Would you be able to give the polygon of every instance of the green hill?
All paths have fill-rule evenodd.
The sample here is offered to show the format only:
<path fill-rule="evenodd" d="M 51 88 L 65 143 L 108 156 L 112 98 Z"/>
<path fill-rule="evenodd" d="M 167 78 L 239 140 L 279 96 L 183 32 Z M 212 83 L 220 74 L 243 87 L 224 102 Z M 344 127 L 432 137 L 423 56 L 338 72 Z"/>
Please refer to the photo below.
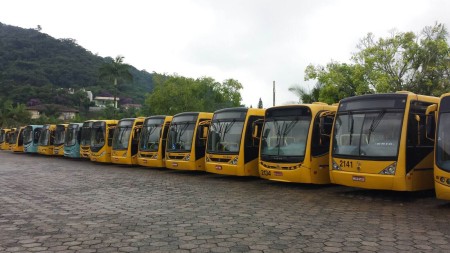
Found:
<path fill-rule="evenodd" d="M 30 101 L 38 101 L 42 103 L 53 103 L 77 106 L 77 97 L 67 93 L 64 88 L 72 88 L 76 91 L 83 88 L 92 91 L 94 95 L 112 93 L 111 85 L 98 78 L 99 67 L 104 63 L 113 60 L 109 57 L 105 58 L 97 56 L 79 45 L 72 39 L 57 39 L 33 29 L 25 29 L 0 23 L 0 99 L 10 98 L 14 103 L 30 103 Z M 153 89 L 152 74 L 145 71 L 140 71 L 131 66 L 130 72 L 133 76 L 133 82 L 120 84 L 118 96 L 122 98 L 132 98 L 124 100 L 134 103 L 143 103 L 146 94 Z"/>

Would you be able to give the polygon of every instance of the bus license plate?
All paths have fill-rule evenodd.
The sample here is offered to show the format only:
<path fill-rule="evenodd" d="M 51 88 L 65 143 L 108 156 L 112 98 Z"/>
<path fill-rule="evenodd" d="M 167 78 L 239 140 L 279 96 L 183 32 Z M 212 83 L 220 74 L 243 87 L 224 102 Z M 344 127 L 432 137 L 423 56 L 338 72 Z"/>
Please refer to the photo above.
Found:
<path fill-rule="evenodd" d="M 274 176 L 283 176 L 283 172 L 279 171 L 275 171 L 274 174 Z"/>
<path fill-rule="evenodd" d="M 174 167 L 178 167 L 178 163 L 172 163 L 173 168 Z"/>
<path fill-rule="evenodd" d="M 361 182 L 365 182 L 365 177 L 363 176 L 353 176 L 352 179 L 354 181 Z"/>
<path fill-rule="evenodd" d="M 216 165 L 215 168 L 217 170 L 222 170 L 222 166 L 220 165 Z"/>

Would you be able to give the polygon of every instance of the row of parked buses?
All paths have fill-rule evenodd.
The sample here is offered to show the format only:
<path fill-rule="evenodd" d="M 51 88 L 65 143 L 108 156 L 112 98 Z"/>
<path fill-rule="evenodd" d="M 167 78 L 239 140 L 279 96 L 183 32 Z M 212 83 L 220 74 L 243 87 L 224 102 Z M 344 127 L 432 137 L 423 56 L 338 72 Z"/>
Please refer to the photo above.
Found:
<path fill-rule="evenodd" d="M 450 200 L 450 134 L 445 134 L 450 127 L 450 93 L 444 94 L 441 98 L 419 95 L 408 92 L 398 92 L 389 94 L 374 94 L 351 97 L 341 100 L 338 105 L 329 105 L 322 103 L 276 106 L 268 109 L 236 108 L 221 109 L 213 113 L 199 112 L 186 112 L 171 116 L 164 115 L 116 120 L 90 120 L 83 123 L 52 125 L 31 125 L 15 129 L 1 129 L 1 148 L 16 151 L 87 158 L 95 162 L 136 165 L 184 170 L 198 170 L 221 174 L 241 176 L 259 176 L 264 179 L 287 182 L 322 184 L 332 183 L 361 188 L 403 191 L 415 191 L 435 188 L 438 198 Z"/>

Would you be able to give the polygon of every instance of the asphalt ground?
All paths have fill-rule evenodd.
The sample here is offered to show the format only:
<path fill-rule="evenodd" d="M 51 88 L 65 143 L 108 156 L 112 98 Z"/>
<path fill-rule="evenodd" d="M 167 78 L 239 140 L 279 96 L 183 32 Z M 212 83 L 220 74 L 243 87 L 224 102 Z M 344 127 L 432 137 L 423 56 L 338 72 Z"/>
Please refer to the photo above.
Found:
<path fill-rule="evenodd" d="M 188 172 L 163 169 L 96 164 L 89 161 L 0 151 L 0 252 L 450 252 L 450 203 L 436 199 L 433 191 L 409 193 L 364 190 L 333 185 L 322 186 L 271 182 L 257 178 L 243 178 L 217 175 L 201 172 Z"/>

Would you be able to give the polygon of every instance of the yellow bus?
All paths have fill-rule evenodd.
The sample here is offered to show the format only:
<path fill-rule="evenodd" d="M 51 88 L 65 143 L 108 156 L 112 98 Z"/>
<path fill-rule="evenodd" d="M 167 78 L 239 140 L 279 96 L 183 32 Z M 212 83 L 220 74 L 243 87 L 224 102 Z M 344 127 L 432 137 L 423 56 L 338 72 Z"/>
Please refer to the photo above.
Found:
<path fill-rule="evenodd" d="M 90 160 L 94 162 L 111 163 L 111 154 L 114 131 L 118 123 L 118 120 L 99 120 L 94 122 L 92 126 L 92 130 L 90 150 Z"/>
<path fill-rule="evenodd" d="M 180 113 L 174 116 L 170 125 L 167 138 L 166 155 L 166 168 L 181 170 L 198 170 L 205 171 L 205 152 L 208 129 L 213 113 L 199 112 L 183 112 L 185 113 Z"/>
<path fill-rule="evenodd" d="M 331 129 L 337 106 L 329 105 L 322 103 L 314 103 L 312 104 L 304 104 L 280 106 L 269 108 L 266 111 L 261 138 L 259 170 L 260 177 L 266 179 L 275 181 L 316 184 L 330 184 L 329 169 L 329 150 Z"/>
<path fill-rule="evenodd" d="M 143 117 L 136 118 L 126 118 L 119 121 L 113 136 L 112 147 L 111 162 L 118 164 L 137 165 L 138 144 L 143 123 L 145 118 Z"/>
<path fill-rule="evenodd" d="M 142 131 L 140 136 L 138 156 L 138 164 L 142 166 L 151 167 L 158 167 L 162 168 L 165 167 L 165 158 L 166 140 L 169 127 L 173 117 L 171 116 L 160 115 L 158 116 L 152 116 L 145 119 Z"/>
<path fill-rule="evenodd" d="M 11 151 L 15 143 L 15 139 L 17 128 L 12 128 L 10 129 L 12 130 L 7 133 L 6 134 L 7 145 L 5 146 L 5 150 L 7 150 Z"/>
<path fill-rule="evenodd" d="M 69 124 L 58 124 L 56 127 L 55 133 L 54 148 L 54 155 L 60 156 L 64 156 L 64 146 L 66 130 Z"/>
<path fill-rule="evenodd" d="M 332 183 L 361 188 L 402 191 L 416 191 L 434 188 L 433 175 L 433 155 L 434 151 L 433 142 L 426 137 L 426 111 L 428 106 L 439 103 L 439 98 L 414 94 L 409 92 L 396 92 L 398 93 L 364 95 L 347 98 L 340 101 L 334 124 L 331 142 L 330 175 Z"/>
<path fill-rule="evenodd" d="M 23 140 L 25 127 L 20 127 L 19 129 L 18 127 L 14 134 L 12 140 L 13 138 L 13 143 L 10 148 L 13 152 L 24 152 L 24 142 Z"/>
<path fill-rule="evenodd" d="M 12 130 L 10 129 L 3 128 L 5 129 L 1 129 L 0 136 L 0 149 L 3 150 L 8 150 L 9 148 L 9 136 L 11 135 L 7 134 Z"/>
<path fill-rule="evenodd" d="M 427 112 L 428 115 L 432 113 L 432 119 L 435 115 L 436 123 L 436 134 L 434 139 L 433 133 L 434 127 L 434 121 L 427 119 L 427 134 L 430 134 L 433 139 L 437 140 L 435 143 L 434 175 L 434 184 L 437 198 L 445 200 L 450 200 L 450 132 L 448 132 L 450 128 L 450 93 L 446 93 L 441 96 L 439 106 L 430 106 Z M 429 123 L 433 123 L 433 127 L 431 127 Z"/>
<path fill-rule="evenodd" d="M 53 155 L 54 153 L 54 145 L 55 135 L 56 125 L 54 124 L 45 124 L 42 129 L 39 139 L 38 146 L 38 152 L 39 154 L 48 155 Z"/>
<path fill-rule="evenodd" d="M 207 172 L 219 174 L 242 176 L 259 176 L 258 163 L 259 139 L 253 138 L 252 130 L 252 126 L 255 121 L 263 121 L 265 109 L 259 109 L 238 107 L 236 108 L 229 108 L 215 111 L 209 129 L 205 159 L 205 167 Z"/>
<path fill-rule="evenodd" d="M 96 120 L 88 120 L 83 123 L 83 125 L 81 131 L 80 151 L 80 157 L 83 158 L 89 159 L 90 157 L 90 149 L 91 135 L 91 131 L 93 123 Z"/>

